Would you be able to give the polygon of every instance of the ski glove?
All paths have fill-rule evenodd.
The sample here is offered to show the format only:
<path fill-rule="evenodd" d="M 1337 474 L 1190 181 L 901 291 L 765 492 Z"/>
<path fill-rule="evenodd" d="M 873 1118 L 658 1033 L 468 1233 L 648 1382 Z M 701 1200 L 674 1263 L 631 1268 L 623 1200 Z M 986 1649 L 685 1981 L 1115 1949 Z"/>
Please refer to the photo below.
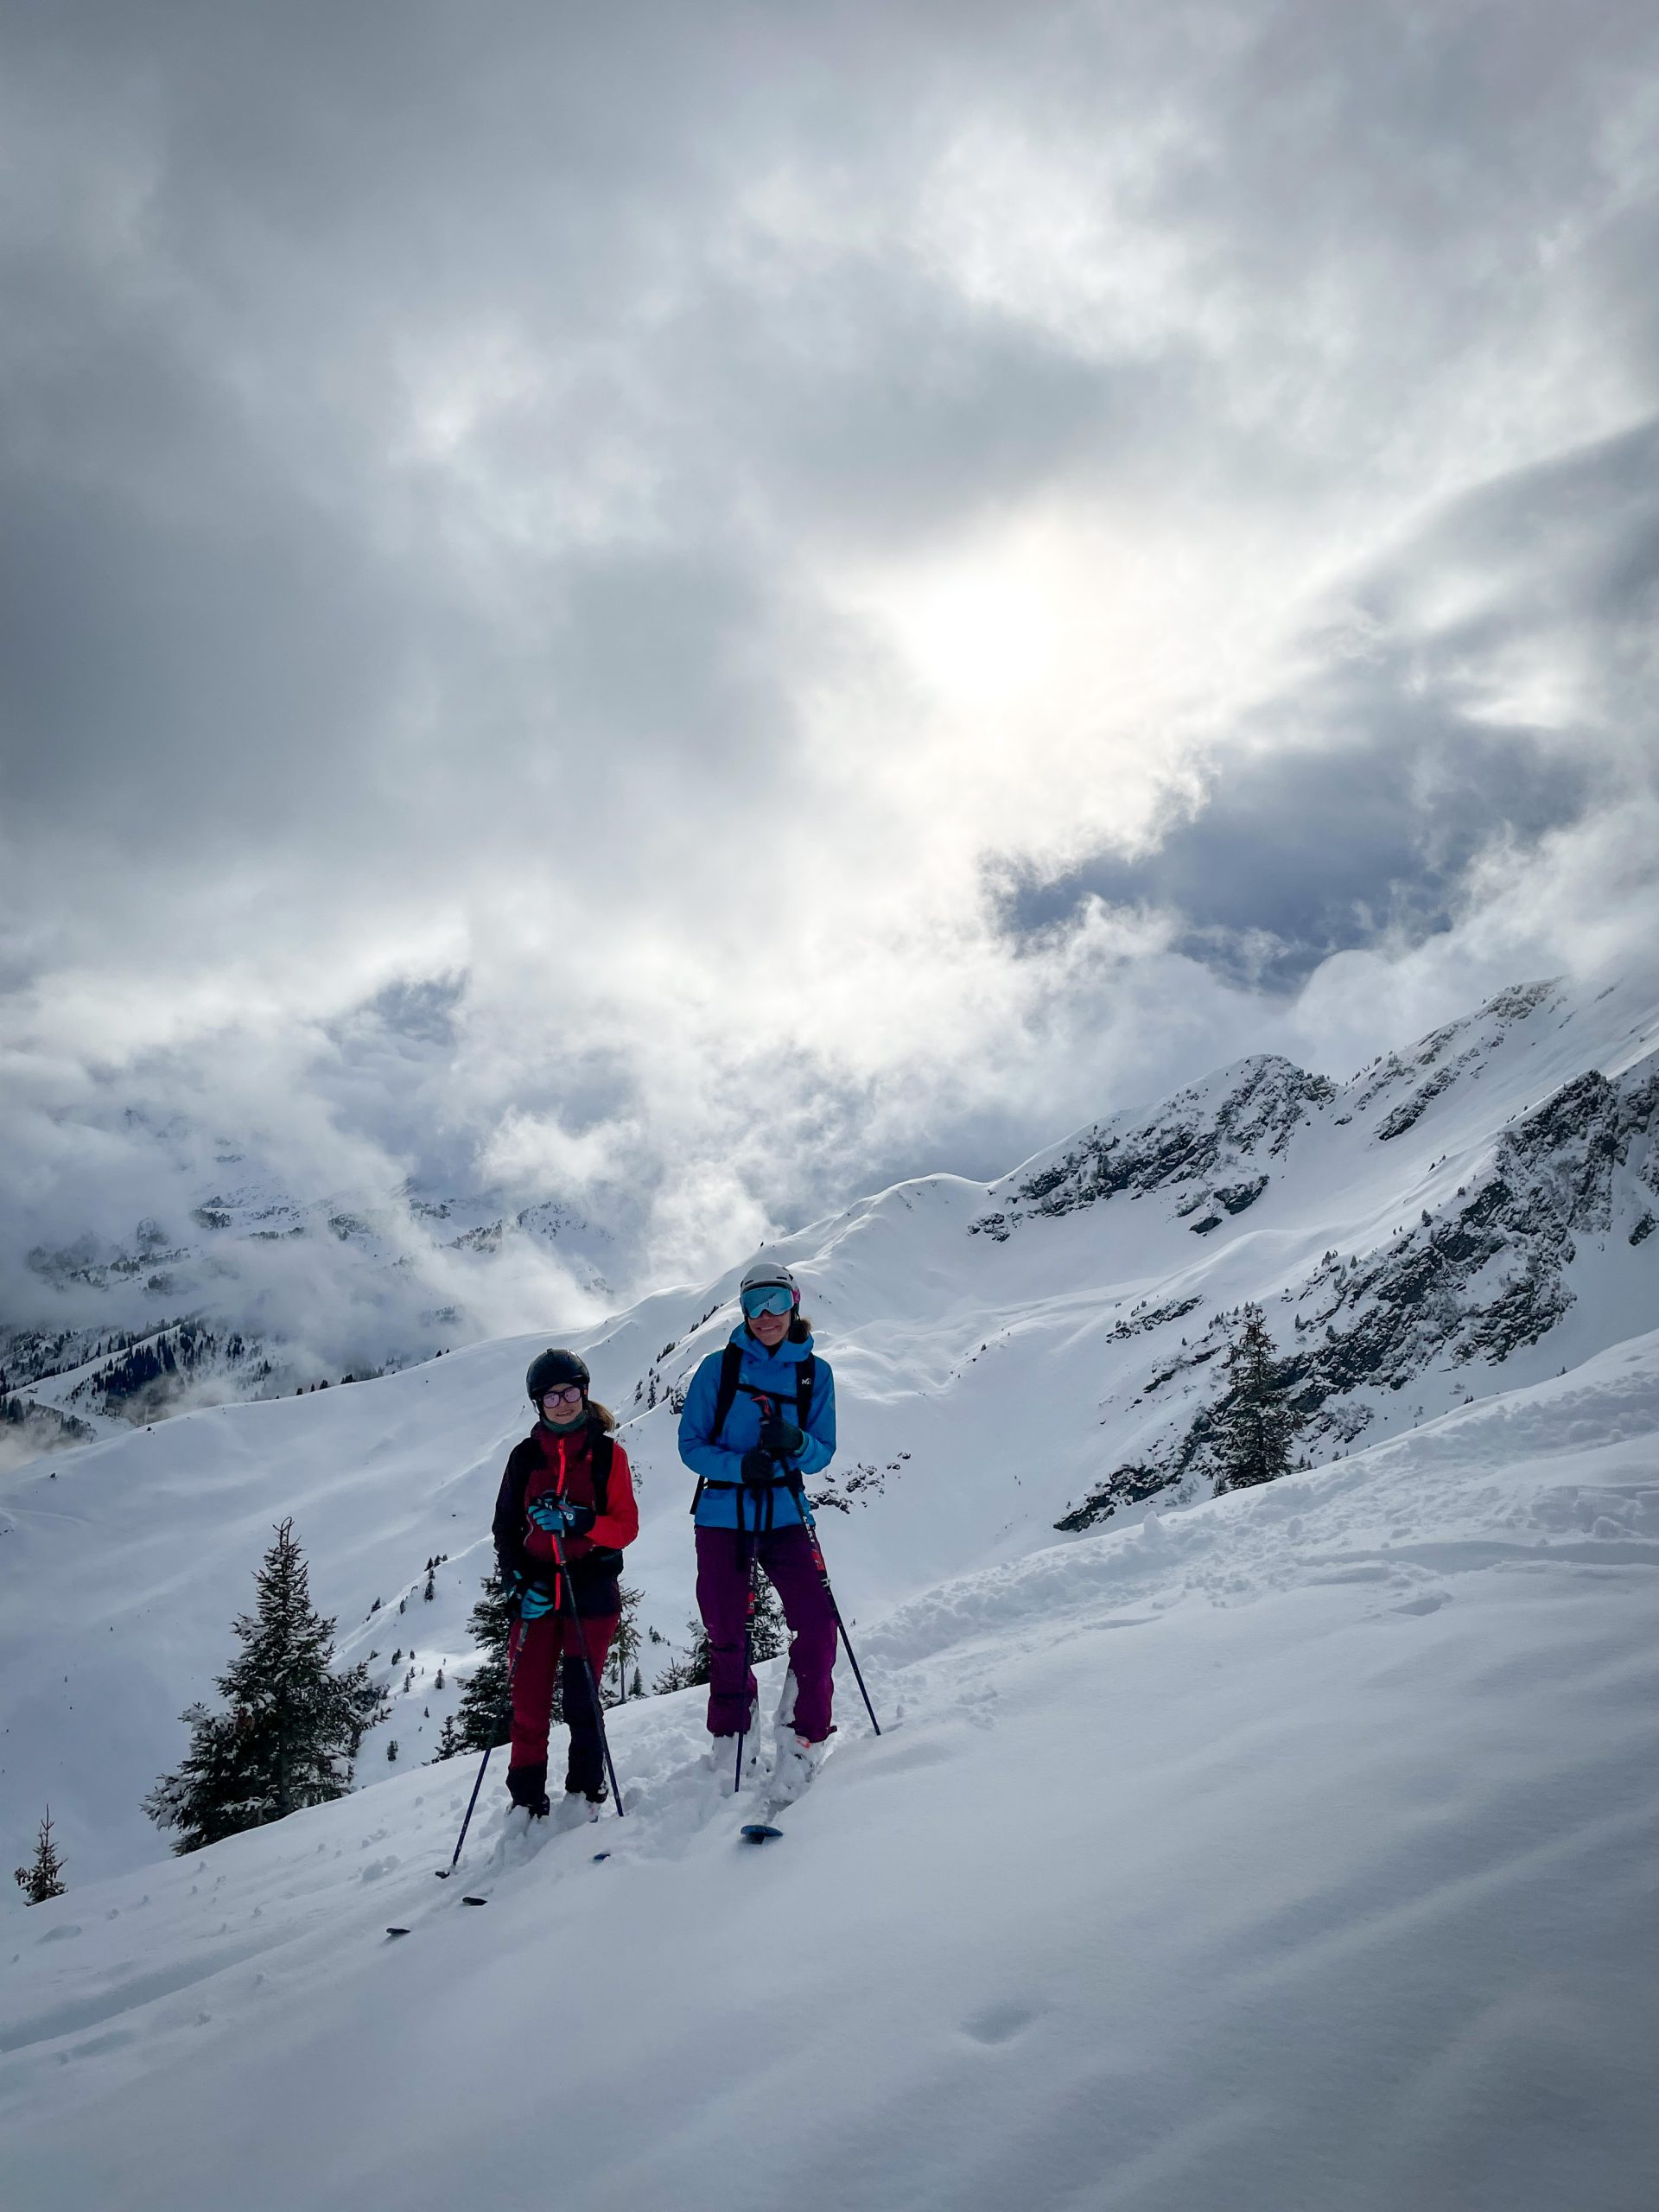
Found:
<path fill-rule="evenodd" d="M 754 1450 L 743 1454 L 741 1465 L 741 1479 L 747 1486 L 755 1489 L 771 1487 L 775 1477 L 775 1466 L 772 1455 L 765 1450 Z"/>
<path fill-rule="evenodd" d="M 596 1517 L 592 1508 L 545 1494 L 531 1502 L 527 1508 L 528 1516 L 537 1528 L 545 1533 L 559 1533 L 571 1536 L 583 1536 L 592 1529 Z"/>
<path fill-rule="evenodd" d="M 777 1457 L 794 1458 L 801 1452 L 804 1440 L 803 1430 L 778 1412 L 765 1417 L 760 1428 L 760 1443 L 762 1450 Z"/>
<path fill-rule="evenodd" d="M 555 1601 L 552 1593 L 540 1585 L 531 1584 L 524 1588 L 518 1598 L 518 1612 L 521 1621 L 527 1623 L 539 1619 L 555 1611 Z"/>

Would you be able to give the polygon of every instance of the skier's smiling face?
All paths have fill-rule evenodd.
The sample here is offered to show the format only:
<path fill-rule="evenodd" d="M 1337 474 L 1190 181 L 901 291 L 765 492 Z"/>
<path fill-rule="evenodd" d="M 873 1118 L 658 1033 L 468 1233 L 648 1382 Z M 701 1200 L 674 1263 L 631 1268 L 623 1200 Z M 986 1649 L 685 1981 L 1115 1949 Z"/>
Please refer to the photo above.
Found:
<path fill-rule="evenodd" d="M 569 1426 L 581 1419 L 585 1409 L 582 1390 L 574 1385 L 550 1389 L 540 1401 L 544 1419 L 551 1425 L 561 1427 Z"/>
<path fill-rule="evenodd" d="M 775 1348 L 784 1338 L 789 1328 L 791 1316 L 787 1313 L 778 1313 L 763 1311 L 748 1318 L 749 1330 L 766 1349 Z"/>

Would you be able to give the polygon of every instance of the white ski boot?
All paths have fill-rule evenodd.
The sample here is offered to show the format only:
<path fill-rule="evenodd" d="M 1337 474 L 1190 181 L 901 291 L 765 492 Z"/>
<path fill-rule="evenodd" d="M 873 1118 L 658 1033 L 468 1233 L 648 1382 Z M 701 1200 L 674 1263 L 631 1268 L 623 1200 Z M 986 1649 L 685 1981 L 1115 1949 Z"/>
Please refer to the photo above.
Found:
<path fill-rule="evenodd" d="M 721 1796 L 732 1796 L 755 1781 L 759 1776 L 761 1744 L 759 1730 L 759 1700 L 751 1704 L 748 1729 L 742 1738 L 741 1774 L 738 1772 L 739 1738 L 731 1736 L 712 1737 L 700 1763 L 704 1771 L 713 1779 Z"/>
<path fill-rule="evenodd" d="M 789 1731 L 779 1731 L 776 1756 L 766 1791 L 768 1806 L 773 1810 L 795 1802 L 809 1787 L 828 1752 L 828 1741 L 811 1743 Z"/>

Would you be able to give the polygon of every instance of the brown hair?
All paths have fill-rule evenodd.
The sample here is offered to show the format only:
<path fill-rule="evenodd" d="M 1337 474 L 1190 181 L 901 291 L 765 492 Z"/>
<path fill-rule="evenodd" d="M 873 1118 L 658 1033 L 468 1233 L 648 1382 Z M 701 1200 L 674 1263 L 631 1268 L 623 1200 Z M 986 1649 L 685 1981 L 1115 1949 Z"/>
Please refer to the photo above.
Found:
<path fill-rule="evenodd" d="M 606 1433 L 614 1431 L 618 1426 L 616 1416 L 605 1405 L 590 1396 L 587 1402 L 588 1418 Z"/>

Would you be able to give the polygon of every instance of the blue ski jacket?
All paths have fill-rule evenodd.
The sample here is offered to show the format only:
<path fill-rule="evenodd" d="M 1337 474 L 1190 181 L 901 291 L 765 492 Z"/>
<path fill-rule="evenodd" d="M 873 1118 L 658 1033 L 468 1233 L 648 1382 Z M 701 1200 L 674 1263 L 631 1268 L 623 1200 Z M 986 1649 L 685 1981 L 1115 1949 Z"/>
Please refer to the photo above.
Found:
<path fill-rule="evenodd" d="M 717 1442 L 711 1437 L 724 1352 L 711 1352 L 699 1364 L 688 1389 L 679 1422 L 678 1442 L 682 1460 L 704 1480 L 694 1510 L 698 1527 L 735 1529 L 754 1525 L 756 1508 L 753 1494 L 745 1495 L 741 1471 L 742 1457 L 759 1446 L 763 1409 L 753 1392 L 764 1392 L 788 1421 L 798 1421 L 798 1366 L 813 1351 L 812 1340 L 785 1341 L 769 1353 L 741 1322 L 728 1340 L 744 1351 L 737 1392 Z M 808 1477 L 827 1467 L 836 1448 L 833 1374 L 827 1362 L 815 1355 L 814 1377 L 802 1449 L 797 1459 L 783 1466 L 769 1497 L 771 1527 L 798 1525 L 803 1518 L 798 1500 L 781 1479 L 791 1466 Z"/>

